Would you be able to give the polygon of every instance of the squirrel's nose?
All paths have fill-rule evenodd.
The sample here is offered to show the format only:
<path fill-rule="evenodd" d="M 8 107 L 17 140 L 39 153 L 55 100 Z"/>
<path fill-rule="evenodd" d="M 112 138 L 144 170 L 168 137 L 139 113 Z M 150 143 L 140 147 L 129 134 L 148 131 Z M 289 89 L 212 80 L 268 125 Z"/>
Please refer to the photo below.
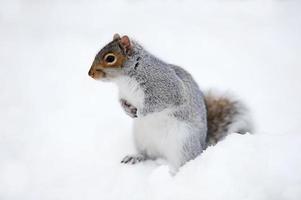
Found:
<path fill-rule="evenodd" d="M 89 76 L 93 76 L 94 72 L 93 74 L 92 69 L 90 69 L 88 73 Z"/>

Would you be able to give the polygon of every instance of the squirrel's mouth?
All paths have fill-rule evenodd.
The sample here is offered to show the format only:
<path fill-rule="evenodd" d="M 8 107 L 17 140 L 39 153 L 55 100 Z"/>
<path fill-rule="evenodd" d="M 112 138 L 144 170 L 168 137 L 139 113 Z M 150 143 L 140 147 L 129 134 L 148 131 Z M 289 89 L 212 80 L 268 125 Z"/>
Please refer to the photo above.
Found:
<path fill-rule="evenodd" d="M 105 77 L 106 75 L 104 71 L 100 69 L 95 69 L 91 68 L 88 73 L 89 76 L 96 80 L 100 79 Z"/>

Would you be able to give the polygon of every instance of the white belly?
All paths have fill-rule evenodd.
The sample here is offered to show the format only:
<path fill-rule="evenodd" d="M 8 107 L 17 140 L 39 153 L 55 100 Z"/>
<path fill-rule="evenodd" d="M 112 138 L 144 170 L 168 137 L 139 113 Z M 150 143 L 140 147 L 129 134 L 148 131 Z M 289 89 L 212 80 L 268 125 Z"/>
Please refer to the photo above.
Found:
<path fill-rule="evenodd" d="M 134 120 L 134 135 L 136 146 L 138 151 L 144 153 L 152 158 L 156 158 L 160 157 L 166 159 L 170 162 L 175 166 L 179 166 L 182 161 L 182 149 L 188 129 L 187 125 L 180 121 L 175 118 L 168 115 L 169 111 L 165 109 L 164 111 L 147 115 L 148 116 L 141 117 Z"/>

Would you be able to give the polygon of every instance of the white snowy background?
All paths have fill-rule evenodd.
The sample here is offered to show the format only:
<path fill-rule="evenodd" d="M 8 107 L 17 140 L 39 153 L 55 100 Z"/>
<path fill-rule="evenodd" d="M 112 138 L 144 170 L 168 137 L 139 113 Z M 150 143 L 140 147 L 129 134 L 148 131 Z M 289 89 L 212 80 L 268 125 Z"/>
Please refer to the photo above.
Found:
<path fill-rule="evenodd" d="M 129 199 L 134 200 L 201 199 L 212 200 L 229 199 L 234 200 L 301 199 L 301 45 L 301 2 L 296 1 L 248 0 L 181 1 L 163 0 L 84 1 L 36 0 L 0 0 L 0 200 L 102 200 Z M 121 159 L 128 153 L 134 153 L 131 132 L 131 121 L 119 106 L 116 87 L 109 83 L 98 82 L 90 78 L 87 73 L 94 57 L 100 48 L 110 41 L 115 32 L 128 35 L 139 41 L 151 52 L 165 61 L 183 66 L 193 75 L 203 90 L 213 88 L 223 91 L 230 91 L 245 101 L 251 109 L 256 126 L 255 135 L 232 135 L 214 147 L 209 148 L 200 156 L 187 164 L 173 177 L 169 174 L 167 166 L 151 161 L 132 166 L 120 164 Z"/>

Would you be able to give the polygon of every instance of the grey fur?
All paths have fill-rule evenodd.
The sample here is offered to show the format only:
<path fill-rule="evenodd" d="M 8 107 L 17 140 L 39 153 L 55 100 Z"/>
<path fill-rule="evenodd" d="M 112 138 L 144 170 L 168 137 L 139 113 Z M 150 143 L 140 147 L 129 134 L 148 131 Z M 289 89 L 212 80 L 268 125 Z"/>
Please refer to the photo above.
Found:
<path fill-rule="evenodd" d="M 207 125 L 206 110 L 203 95 L 197 84 L 189 73 L 180 67 L 163 62 L 145 50 L 138 44 L 134 42 L 133 54 L 128 61 L 124 63 L 123 69 L 128 76 L 135 78 L 143 90 L 145 95 L 145 104 L 143 110 L 137 111 L 142 115 L 146 115 L 153 112 L 159 112 L 167 108 L 175 108 L 172 114 L 174 117 L 181 121 L 185 121 L 190 127 L 190 136 L 187 140 L 186 144 L 183 147 L 183 151 L 185 159 L 184 163 L 188 160 L 193 159 L 202 152 L 206 145 Z M 138 67 L 135 67 L 138 62 Z"/>

